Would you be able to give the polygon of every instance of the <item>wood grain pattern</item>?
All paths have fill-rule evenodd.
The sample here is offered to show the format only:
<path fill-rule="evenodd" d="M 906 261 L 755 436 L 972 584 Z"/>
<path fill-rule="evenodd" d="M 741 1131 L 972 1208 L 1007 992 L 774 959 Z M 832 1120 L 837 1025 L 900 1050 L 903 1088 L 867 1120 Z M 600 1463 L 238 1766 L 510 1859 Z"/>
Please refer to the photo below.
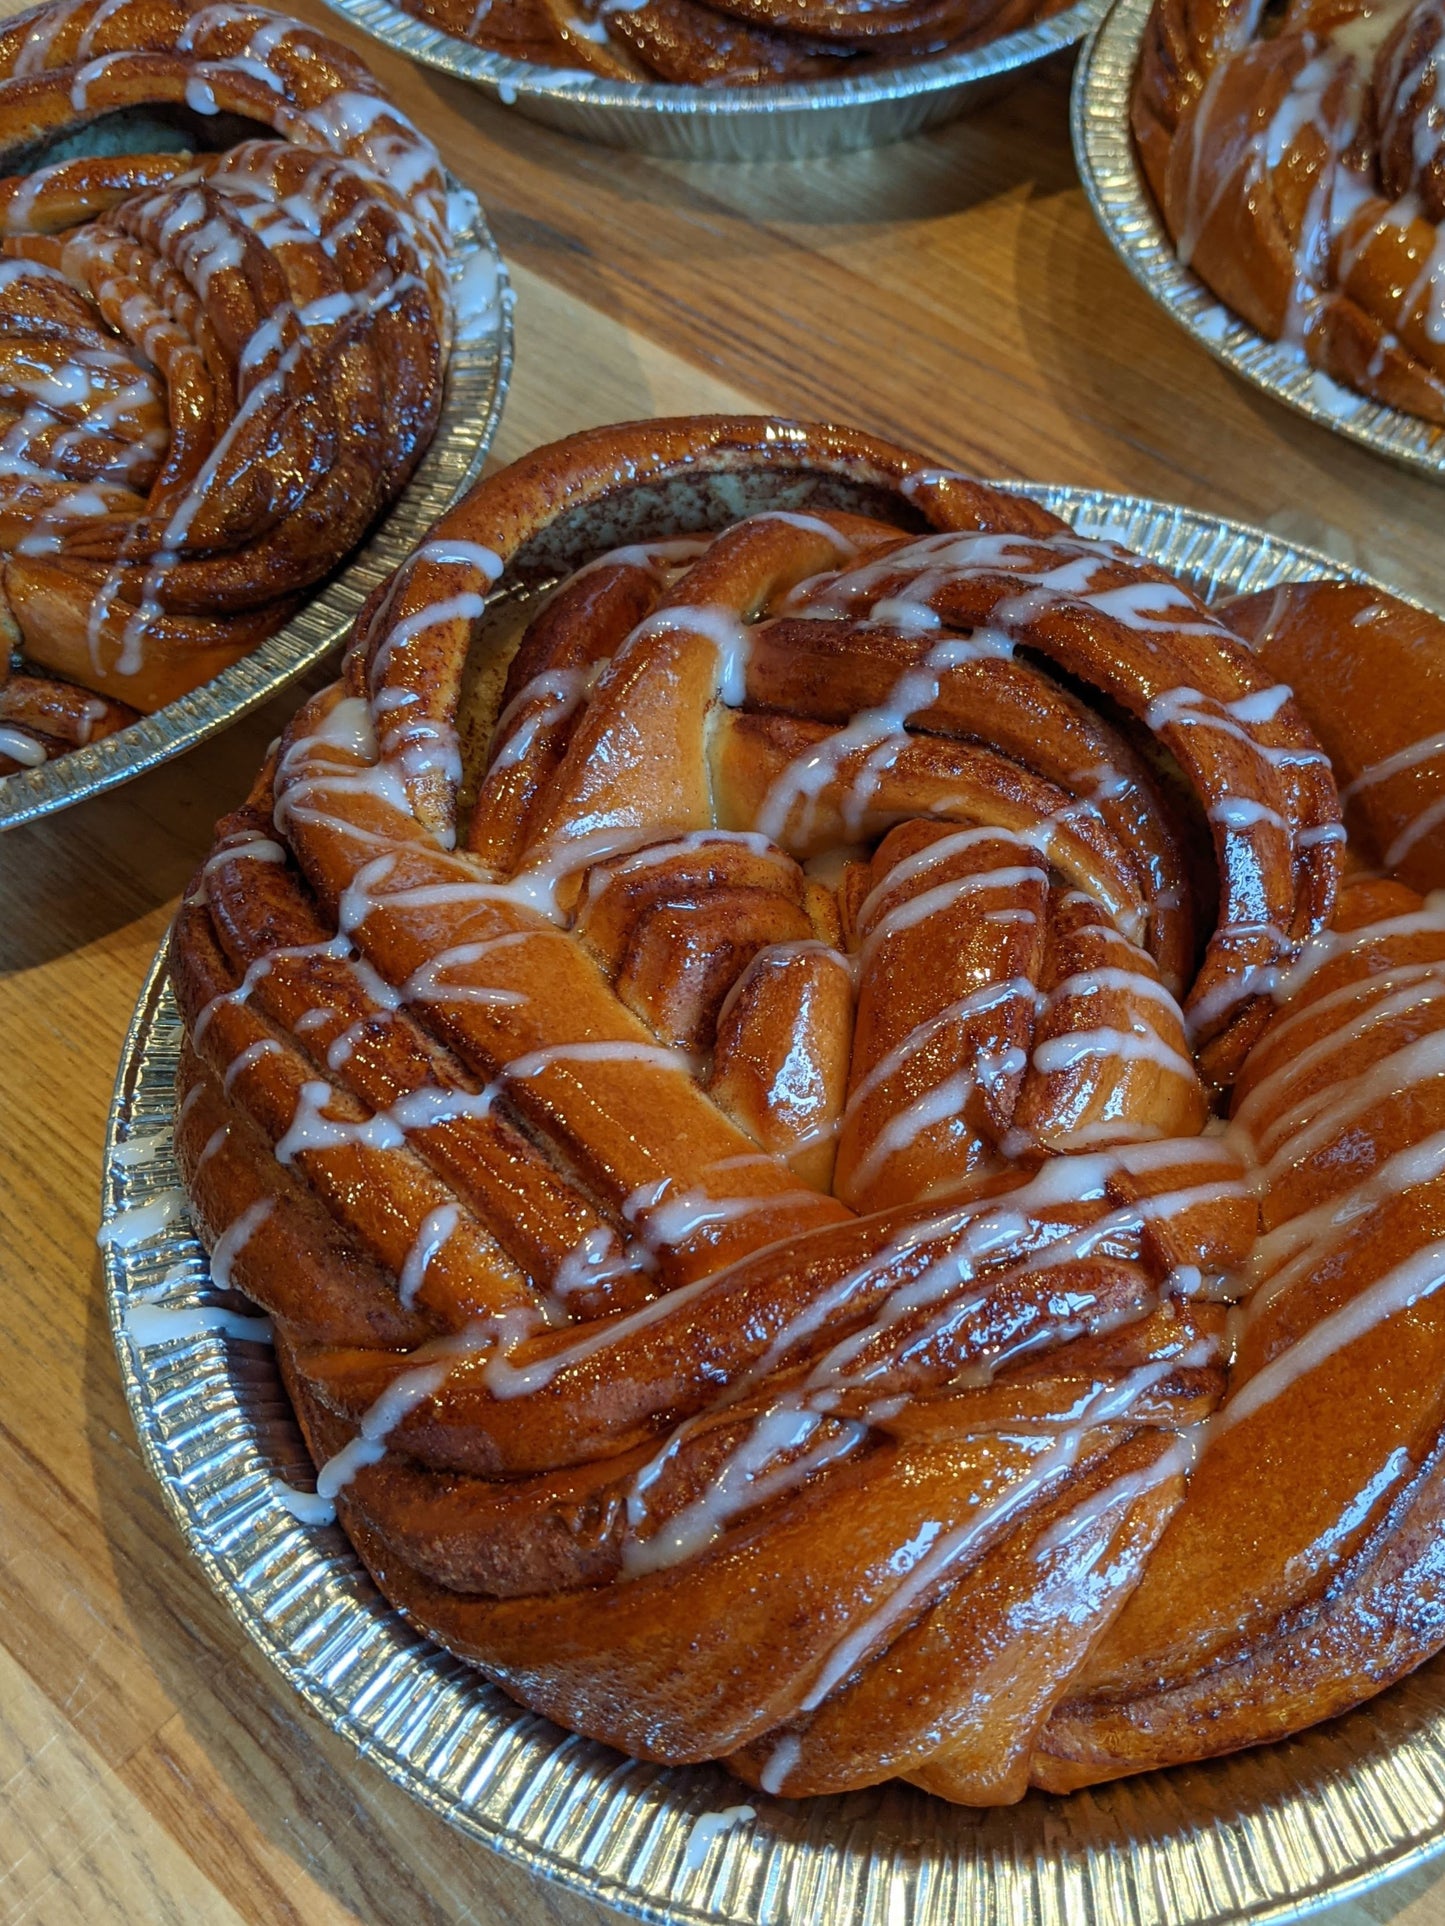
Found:
<path fill-rule="evenodd" d="M 585 1926 L 613 1916 L 456 1837 L 321 1728 L 249 1647 L 185 1556 L 141 1463 L 119 1393 L 93 1243 L 102 1134 L 119 1044 L 140 982 L 186 878 L 296 700 L 294 692 L 179 763 L 0 843 L 0 1785 L 0 1926 L 242 1922 L 516 1922 L 516 1926 Z M 532 126 L 457 85 L 367 51 L 486 205 L 517 284 L 518 367 L 497 459 L 578 426 L 659 412 L 746 407 L 846 418 L 990 474 L 1029 475 L 1154 494 L 1255 520 L 1369 566 L 1445 607 L 1444 494 L 1297 420 L 1217 367 L 1137 291 L 1093 226 L 1067 150 L 1065 67 L 1032 79 L 973 121 L 894 149 L 806 165 L 703 167 L 598 150 Z M 1426 1870 L 1328 1916 L 1335 1926 L 1445 1926 L 1445 1877 Z"/>

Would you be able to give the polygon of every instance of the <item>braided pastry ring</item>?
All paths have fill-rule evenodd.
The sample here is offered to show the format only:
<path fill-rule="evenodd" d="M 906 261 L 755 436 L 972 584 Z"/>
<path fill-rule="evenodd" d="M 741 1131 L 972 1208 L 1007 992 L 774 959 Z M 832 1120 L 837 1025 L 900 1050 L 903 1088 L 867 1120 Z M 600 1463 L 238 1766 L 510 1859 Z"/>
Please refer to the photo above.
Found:
<path fill-rule="evenodd" d="M 401 0 L 404 10 L 458 42 L 554 71 L 538 76 L 544 83 L 585 74 L 633 85 L 737 90 L 822 81 L 882 79 L 899 64 L 964 54 L 1036 26 L 1063 10 L 1058 0 L 886 0 L 876 7 L 853 0 L 638 0 L 625 6 L 593 0 Z M 685 95 L 674 111 L 687 111 Z"/>
<path fill-rule="evenodd" d="M 453 322 L 447 263 L 446 183 L 436 154 L 351 54 L 313 29 L 246 3 L 193 9 L 167 0 L 53 0 L 0 30 L 0 288 L 4 295 L 0 342 L 0 632 L 23 672 L 19 689 L 0 689 L 0 774 L 112 730 L 185 694 L 273 633 L 403 489 L 437 425 Z M 57 144 L 112 144 L 107 130 L 144 110 L 181 116 L 198 151 L 44 157 Z"/>
<path fill-rule="evenodd" d="M 1289 0 L 1280 8 L 1240 0 L 1156 0 L 1147 20 L 1129 114 L 1143 171 L 1180 260 L 1252 327 L 1296 351 L 1322 374 L 1377 401 L 1445 425 L 1445 19 L 1441 0 L 1399 0 L 1375 7 L 1362 0 Z"/>
<path fill-rule="evenodd" d="M 1420 1566 L 1420 1522 L 1434 1502 L 1428 1316 L 1403 1382 L 1385 1365 L 1353 1392 L 1363 1455 L 1315 1431 L 1317 1492 L 1300 1504 L 1277 1472 L 1281 1436 L 1332 1405 L 1351 1341 L 1397 1341 L 1431 1251 L 1380 1180 L 1348 1234 L 1362 1308 L 1293 1292 L 1341 1134 L 1354 1126 L 1333 1037 L 1375 941 L 1322 933 L 1335 903 L 1343 830 L 1322 756 L 1284 688 L 1181 584 L 1003 493 L 841 428 L 705 418 L 618 427 L 573 437 L 485 481 L 441 523 L 360 617 L 341 681 L 303 709 L 187 895 L 171 950 L 186 1036 L 177 1145 L 200 1230 L 221 1283 L 234 1283 L 272 1315 L 280 1365 L 317 1463 L 319 1489 L 389 1597 L 529 1705 L 641 1757 L 717 1759 L 788 1795 L 867 1785 L 895 1774 L 976 1804 L 1254 1743 L 1377 1689 L 1376 1654 L 1311 1649 L 1310 1689 L 1288 1690 L 1330 1591 L 1364 1623 Z M 489 624 L 507 620 L 512 587 L 563 581 L 526 629 L 487 756 L 463 754 Z M 1387 999 L 1364 1031 L 1352 1020 L 1338 1048 L 1359 1060 L 1386 1162 L 1414 1157 L 1413 1096 L 1381 1083 L 1379 1043 L 1434 993 Z M 1345 930 L 1381 889 L 1408 963 L 1442 948 L 1432 920 L 1395 884 L 1348 891 Z M 1274 1540 L 1249 1561 L 1208 1556 L 1242 1490 Z M 1226 1312 L 1242 1278 L 1263 1280 L 1232 1379 L 1225 1363 Z M 1202 1134 L 1209 1083 L 1237 1077 L 1245 1097 L 1230 1136 Z M 1385 1671 L 1415 1663 L 1440 1640 L 1430 1615 L 1401 1620 Z M 1289 1221 L 1256 1244 L 1265 1160 Z M 1269 1664 L 1250 1680 L 1229 1636 L 1247 1618 Z M 1202 1706 L 1222 1667 L 1233 1694 L 1215 1746 Z M 1300 1049 L 1275 1047 L 1275 997 L 1290 995 Z M 1219 880 L 1215 906 L 1192 874 L 1207 830 Z M 1233 1391 L 1197 1465 L 1198 1431 Z"/>

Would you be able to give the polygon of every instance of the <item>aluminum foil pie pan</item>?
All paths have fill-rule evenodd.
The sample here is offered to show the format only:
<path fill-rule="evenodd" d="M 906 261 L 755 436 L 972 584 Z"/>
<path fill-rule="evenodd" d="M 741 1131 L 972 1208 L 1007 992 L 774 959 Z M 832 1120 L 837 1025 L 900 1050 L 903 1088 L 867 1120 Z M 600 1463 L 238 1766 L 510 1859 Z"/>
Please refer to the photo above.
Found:
<path fill-rule="evenodd" d="M 1066 10 L 975 48 L 836 81 L 725 88 L 617 81 L 576 69 L 546 68 L 485 49 L 437 29 L 384 0 L 327 0 L 329 8 L 394 51 L 477 85 L 494 98 L 534 119 L 583 138 L 672 158 L 739 161 L 799 159 L 896 142 L 979 107 L 1000 93 L 1020 72 L 1082 39 L 1096 23 L 1107 0 L 1076 0 Z"/>
<path fill-rule="evenodd" d="M 204 1251 L 189 1228 L 173 1148 L 174 1081 L 182 1033 L 161 955 L 151 969 L 124 1047 L 107 1135 L 102 1212 L 106 1284 L 121 1376 L 143 1452 L 194 1555 L 249 1634 L 318 1715 L 391 1778 L 473 1838 L 580 1891 L 649 1920 L 728 1926 L 946 1926 L 1215 1926 L 1216 1921 L 1283 1921 L 1360 1891 L 1445 1847 L 1445 1658 L 1425 1667 L 1359 1711 L 1271 1747 L 1058 1798 L 1035 1794 L 1008 1810 L 967 1811 L 898 1783 L 847 1796 L 792 1803 L 745 1789 L 715 1766 L 673 1770 L 638 1762 L 549 1724 L 416 1632 L 380 1595 L 338 1528 L 306 1519 L 313 1475 L 259 1319 L 213 1288 Z M 1161 562 L 1208 594 L 1321 577 L 1372 580 L 1280 537 L 1182 508 L 1065 487 L 1026 489 L 1088 534 L 1106 534 Z M 598 547 L 581 524 L 558 563 L 581 563 Z M 733 512 L 796 502 L 797 477 L 769 497 L 733 504 Z"/>
<path fill-rule="evenodd" d="M 1080 55 L 1073 83 L 1071 117 L 1074 149 L 1080 175 L 1098 221 L 1132 275 L 1181 326 L 1235 373 L 1322 426 L 1418 472 L 1445 480 L 1445 429 L 1360 395 L 1310 367 L 1299 352 L 1263 336 L 1223 304 L 1177 257 L 1139 163 L 1130 128 L 1130 96 L 1152 0 L 1115 0 Z"/>
<path fill-rule="evenodd" d="M 500 417 L 512 363 L 512 294 L 499 251 L 473 196 L 448 174 L 452 240 L 450 276 L 464 293 L 467 312 L 449 362 L 442 413 L 431 445 L 407 487 L 364 542 L 296 615 L 257 649 L 190 693 L 113 735 L 0 780 L 0 832 L 106 791 L 194 747 L 293 683 L 341 641 L 371 589 L 410 553 L 431 523 L 478 478 Z"/>

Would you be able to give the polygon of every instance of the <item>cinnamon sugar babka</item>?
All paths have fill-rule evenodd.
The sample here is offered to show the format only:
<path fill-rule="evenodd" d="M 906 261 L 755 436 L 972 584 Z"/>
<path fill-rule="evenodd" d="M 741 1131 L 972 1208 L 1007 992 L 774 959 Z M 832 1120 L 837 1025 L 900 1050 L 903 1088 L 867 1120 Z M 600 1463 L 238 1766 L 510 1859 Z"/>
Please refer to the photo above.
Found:
<path fill-rule="evenodd" d="M 111 731 L 196 687 L 278 628 L 404 486 L 438 421 L 452 318 L 446 268 L 446 184 L 436 155 L 352 54 L 307 26 L 242 2 L 191 8 L 174 0 L 56 0 L 0 28 L 0 760 L 0 776 Z"/>
<path fill-rule="evenodd" d="M 1132 122 L 1141 162 L 1180 258 L 1231 308 L 1264 335 L 1291 345 L 1324 375 L 1378 401 L 1445 425 L 1445 9 L 1440 0 L 1154 0 L 1133 93 Z"/>
<path fill-rule="evenodd" d="M 1211 608 L 1175 576 L 1037 506 L 845 429 L 713 417 L 593 430 L 514 463 L 449 514 L 358 619 L 342 679 L 302 708 L 184 899 L 170 961 L 185 1030 L 177 1148 L 215 1276 L 266 1309 L 318 1482 L 387 1597 L 530 1707 L 634 1754 L 671 1763 L 723 1758 L 743 1779 L 789 1796 L 857 1788 L 898 1774 L 958 1802 L 1000 1803 L 1265 1741 L 1360 1702 L 1445 1643 L 1445 904 L 1417 893 L 1445 877 L 1445 624 L 1366 589 L 1320 581 Z"/>
<path fill-rule="evenodd" d="M 399 0 L 406 10 L 443 32 L 510 57 L 553 68 L 586 70 L 616 80 L 712 86 L 744 86 L 797 81 L 837 80 L 983 44 L 1063 10 L 1072 0 Z"/>

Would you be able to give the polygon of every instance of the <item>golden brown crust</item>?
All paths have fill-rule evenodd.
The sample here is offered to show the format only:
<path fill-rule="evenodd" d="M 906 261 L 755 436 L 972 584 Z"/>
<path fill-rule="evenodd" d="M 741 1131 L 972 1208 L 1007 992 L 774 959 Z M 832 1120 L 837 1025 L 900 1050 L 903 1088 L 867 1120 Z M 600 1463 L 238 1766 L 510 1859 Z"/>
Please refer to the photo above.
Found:
<path fill-rule="evenodd" d="M 1266 592 L 1230 604 L 1229 621 L 1252 643 L 1271 672 L 1300 691 L 1300 707 L 1329 756 L 1341 788 L 1352 847 L 1366 866 L 1385 868 L 1422 893 L 1445 886 L 1445 813 L 1435 807 L 1445 790 L 1445 658 L 1440 647 L 1440 620 L 1429 612 L 1353 585 L 1311 584 Z"/>
<path fill-rule="evenodd" d="M 225 667 L 280 625 L 403 486 L 435 426 L 452 317 L 445 277 L 445 188 L 437 158 L 352 55 L 313 30 L 251 6 L 197 12 L 161 0 L 56 0 L 6 27 L 0 50 L 0 219 L 4 322 L 0 329 L 0 416 L 12 460 L 0 480 L 0 586 L 8 644 L 33 670 L 135 712 L 161 707 Z M 134 112 L 171 119 L 198 151 L 188 155 L 93 155 L 46 164 L 46 146 Z M 207 139 L 233 140 L 239 124 L 276 136 L 206 152 Z"/>
<path fill-rule="evenodd" d="M 747 86 L 839 79 L 987 42 L 1059 9 L 1056 0 L 883 0 L 883 4 L 860 4 L 860 0 L 643 0 L 623 7 L 596 0 L 467 0 L 403 0 L 409 10 L 445 32 L 503 54 L 552 68 L 589 70 L 613 79 L 696 86 Z"/>
<path fill-rule="evenodd" d="M 1437 1060 L 1445 1026 L 1445 918 L 1399 883 L 1337 883 L 1345 851 L 1333 775 L 1280 675 L 1296 642 L 1320 735 L 1332 744 L 1358 697 L 1341 671 L 1356 592 L 1321 584 L 1211 610 L 1163 572 L 1035 507 L 849 430 L 747 418 L 697 418 L 588 431 L 483 482 L 362 612 L 340 683 L 311 698 L 186 897 L 171 974 L 188 1034 L 180 1147 L 200 1226 L 224 1275 L 267 1307 L 323 1490 L 389 1598 L 530 1706 L 648 1759 L 724 1758 L 747 1781 L 797 1796 L 906 1776 L 951 1799 L 990 1804 L 1269 1737 L 1358 1700 L 1440 1643 L 1425 1521 L 1443 1427 L 1445 1128 Z M 458 714 L 483 665 L 469 659 L 496 581 L 546 583 L 563 574 L 517 646 L 486 753 L 462 754 Z M 1441 625 L 1384 602 L 1380 635 L 1422 674 Z M 1229 1134 L 1206 1130 L 1212 1082 L 1235 1085 Z M 1398 711 L 1370 750 L 1400 754 Z M 1202 841 L 1219 873 L 1191 889 Z"/>
<path fill-rule="evenodd" d="M 1181 259 L 1255 329 L 1296 349 L 1322 373 L 1352 389 L 1431 421 L 1445 423 L 1445 134 L 1437 123 L 1445 49 L 1445 16 L 1438 0 L 1412 0 L 1402 7 L 1368 8 L 1351 0 L 1312 5 L 1295 0 L 1280 14 L 1254 0 L 1157 0 L 1147 24 L 1131 102 L 1132 127 L 1144 172 Z"/>
<path fill-rule="evenodd" d="M 116 732 L 135 719 L 135 713 L 122 704 L 94 696 L 82 688 L 42 677 L 13 673 L 0 683 L 0 776 L 31 767 Z"/>

